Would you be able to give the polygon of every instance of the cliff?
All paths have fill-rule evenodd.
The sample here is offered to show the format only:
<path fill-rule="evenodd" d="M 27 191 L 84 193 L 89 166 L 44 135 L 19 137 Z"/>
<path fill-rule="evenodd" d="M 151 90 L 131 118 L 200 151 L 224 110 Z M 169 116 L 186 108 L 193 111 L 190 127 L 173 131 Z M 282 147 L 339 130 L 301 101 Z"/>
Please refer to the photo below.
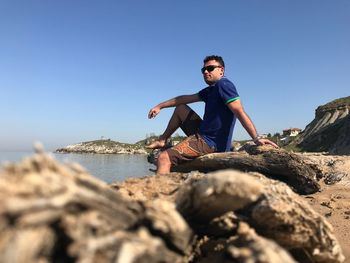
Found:
<path fill-rule="evenodd" d="M 141 144 L 130 144 L 122 143 L 111 140 L 96 140 L 94 141 L 84 142 L 67 146 L 63 148 L 60 148 L 55 151 L 58 153 L 88 153 L 109 154 L 148 154 L 144 148 Z"/>
<path fill-rule="evenodd" d="M 350 113 L 350 96 L 348 97 L 340 98 L 318 107 L 315 111 L 315 119 L 309 124 L 306 127 L 299 138 L 298 145 L 302 150 L 320 152 L 325 151 L 334 154 L 350 154 Z"/>

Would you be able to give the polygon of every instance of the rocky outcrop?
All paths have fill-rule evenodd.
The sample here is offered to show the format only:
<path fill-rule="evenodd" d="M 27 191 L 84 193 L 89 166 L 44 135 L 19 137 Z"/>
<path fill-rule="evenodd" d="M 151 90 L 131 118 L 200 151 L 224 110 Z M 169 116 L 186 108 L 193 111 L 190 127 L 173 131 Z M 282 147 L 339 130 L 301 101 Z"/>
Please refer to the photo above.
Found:
<path fill-rule="evenodd" d="M 136 200 L 147 198 L 156 200 L 160 198 L 176 202 L 178 210 L 186 220 L 197 236 L 193 253 L 194 262 L 336 262 L 342 262 L 344 258 L 339 244 L 334 236 L 332 226 L 321 216 L 312 210 L 304 200 L 283 183 L 269 179 L 258 173 L 244 173 L 237 171 L 228 170 L 205 174 L 193 172 L 188 174 L 172 173 L 166 176 L 155 176 L 129 180 L 113 185 L 118 191 L 129 198 Z"/>
<path fill-rule="evenodd" d="M 307 151 L 325 151 L 334 154 L 350 154 L 350 113 L 350 97 L 346 97 L 344 98 L 338 99 L 317 108 L 315 112 L 315 118 L 311 123 L 306 126 L 299 139 L 299 147 Z"/>
<path fill-rule="evenodd" d="M 110 140 L 98 140 L 96 141 L 84 142 L 67 146 L 56 150 L 57 153 L 85 153 L 108 154 L 147 154 L 147 152 L 144 147 L 143 147 L 138 144 L 129 144 L 121 143 Z"/>
<path fill-rule="evenodd" d="M 236 225 L 243 221 L 249 224 L 259 235 L 273 240 L 280 246 L 288 250 L 305 250 L 314 262 L 340 262 L 344 260 L 341 249 L 334 235 L 332 226 L 321 216 L 315 212 L 296 194 L 291 191 L 289 187 L 282 183 L 268 179 L 260 174 L 246 174 L 236 171 L 220 171 L 203 177 L 190 180 L 181 188 L 177 198 L 177 207 L 180 212 L 194 229 L 200 228 L 206 235 L 210 235 L 211 222 L 219 217 L 225 217 L 227 225 L 231 220 L 231 225 Z M 222 236 L 229 236 L 234 233 L 233 229 L 228 228 Z M 236 218 L 229 215 L 230 211 L 236 214 Z M 221 218 L 222 225 L 225 221 Z"/>
<path fill-rule="evenodd" d="M 332 226 L 321 216 L 315 212 L 296 194 L 286 184 L 269 179 L 259 173 L 244 173 L 237 171 L 221 171 L 207 175 L 197 172 L 186 174 L 174 173 L 167 176 L 152 176 L 139 179 L 131 179 L 129 185 L 138 186 L 129 189 L 127 182 L 109 186 L 87 174 L 83 168 L 76 164 L 62 165 L 39 150 L 36 155 L 17 164 L 9 164 L 0 171 L 0 262 L 176 262 L 180 263 L 227 262 L 296 262 L 305 257 L 301 262 L 344 262 L 344 256 L 337 240 L 334 236 Z M 133 195 L 133 191 L 146 194 Z M 159 192 L 152 191 L 156 185 Z"/>
<path fill-rule="evenodd" d="M 94 178 L 77 165 L 62 165 L 43 153 L 37 153 L 35 156 L 15 165 L 9 165 L 0 172 L 0 262 L 18 263 L 27 262 L 116 262 L 122 263 L 129 262 L 188 262 L 188 255 L 192 246 L 193 232 L 183 218 L 177 211 L 174 204 L 160 200 L 151 203 L 131 200 L 124 198 L 105 183 Z"/>

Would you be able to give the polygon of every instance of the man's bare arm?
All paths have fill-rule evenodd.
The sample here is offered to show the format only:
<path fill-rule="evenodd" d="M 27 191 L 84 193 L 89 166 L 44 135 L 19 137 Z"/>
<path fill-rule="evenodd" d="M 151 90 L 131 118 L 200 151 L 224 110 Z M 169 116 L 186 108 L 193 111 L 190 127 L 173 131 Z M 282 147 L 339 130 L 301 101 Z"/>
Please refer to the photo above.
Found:
<path fill-rule="evenodd" d="M 238 100 L 240 99 L 233 101 L 226 105 L 229 107 L 229 108 L 236 116 L 242 125 L 257 145 L 269 144 L 276 148 L 278 148 L 278 146 L 273 142 L 269 140 L 265 139 L 259 138 L 257 131 L 253 123 L 249 117 L 246 112 L 245 112 L 240 100 Z"/>
<path fill-rule="evenodd" d="M 187 104 L 200 101 L 201 100 L 198 94 L 193 94 L 191 95 L 184 95 L 178 96 L 169 100 L 163 102 L 157 105 L 150 110 L 148 114 L 148 118 L 154 118 L 159 113 L 161 109 L 170 107 L 174 107 L 181 104 Z"/>

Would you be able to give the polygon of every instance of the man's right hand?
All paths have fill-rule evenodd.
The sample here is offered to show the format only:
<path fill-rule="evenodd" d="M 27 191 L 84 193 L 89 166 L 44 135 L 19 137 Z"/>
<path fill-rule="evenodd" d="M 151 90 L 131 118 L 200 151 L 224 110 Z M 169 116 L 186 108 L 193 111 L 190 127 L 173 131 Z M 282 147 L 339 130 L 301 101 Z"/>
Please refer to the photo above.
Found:
<path fill-rule="evenodd" d="M 161 110 L 159 106 L 157 106 L 153 108 L 149 111 L 148 116 L 149 119 L 155 118 L 156 116 L 160 111 Z"/>

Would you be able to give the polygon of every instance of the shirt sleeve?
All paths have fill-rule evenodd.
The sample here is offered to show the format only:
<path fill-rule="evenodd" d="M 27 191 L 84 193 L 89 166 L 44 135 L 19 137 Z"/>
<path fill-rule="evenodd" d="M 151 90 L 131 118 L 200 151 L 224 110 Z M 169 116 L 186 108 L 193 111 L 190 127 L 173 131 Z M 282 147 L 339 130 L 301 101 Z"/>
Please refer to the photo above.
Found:
<path fill-rule="evenodd" d="M 205 88 L 198 92 L 198 95 L 202 101 L 206 102 L 207 101 L 208 93 L 208 87 Z"/>
<path fill-rule="evenodd" d="M 239 95 L 233 83 L 228 80 L 225 80 L 219 83 L 219 92 L 222 99 L 225 104 L 227 104 L 233 101 L 240 99 Z"/>

